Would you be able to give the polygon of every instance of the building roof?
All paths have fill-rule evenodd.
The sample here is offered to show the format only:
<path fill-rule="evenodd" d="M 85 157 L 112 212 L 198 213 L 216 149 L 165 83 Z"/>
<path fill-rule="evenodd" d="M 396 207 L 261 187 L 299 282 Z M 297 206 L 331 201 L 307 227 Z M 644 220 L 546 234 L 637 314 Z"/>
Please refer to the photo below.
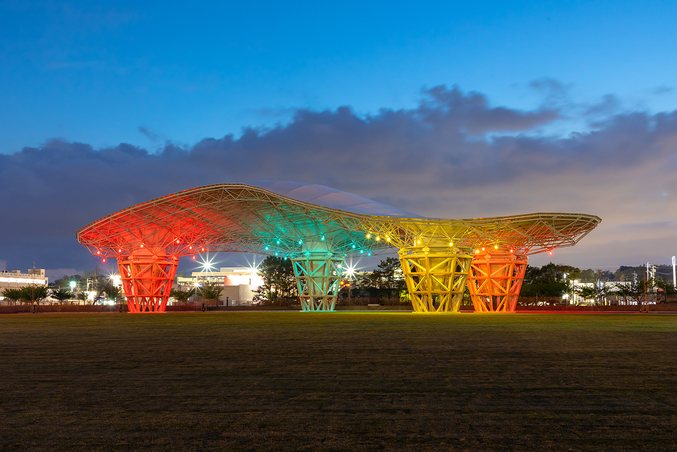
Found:
<path fill-rule="evenodd" d="M 279 195 L 307 203 L 348 212 L 365 215 L 411 218 L 425 218 L 418 215 L 350 193 L 334 189 L 326 186 L 314 184 L 307 184 L 289 181 L 254 181 L 247 184 L 268 190 Z"/>
<path fill-rule="evenodd" d="M 367 254 L 414 246 L 449 246 L 467 250 L 482 246 L 499 245 L 509 247 L 520 253 L 532 254 L 564 246 L 573 246 L 602 220 L 594 215 L 562 213 L 544 213 L 472 219 L 429 219 L 351 194 L 322 186 L 289 182 L 259 181 L 248 184 L 218 184 L 198 187 L 161 197 L 127 208 L 103 218 L 79 230 L 76 238 L 94 254 L 105 257 L 143 254 L 181 256 L 207 251 L 215 252 L 232 251 L 293 256 L 310 251 L 323 251 L 337 255 L 354 255 Z"/>

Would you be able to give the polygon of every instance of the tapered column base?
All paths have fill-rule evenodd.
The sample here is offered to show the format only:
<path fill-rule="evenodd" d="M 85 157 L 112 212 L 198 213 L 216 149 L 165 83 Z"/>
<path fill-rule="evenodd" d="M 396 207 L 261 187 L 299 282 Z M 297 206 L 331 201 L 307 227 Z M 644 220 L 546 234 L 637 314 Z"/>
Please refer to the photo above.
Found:
<path fill-rule="evenodd" d="M 460 307 L 472 258 L 470 251 L 452 247 L 423 247 L 401 248 L 399 255 L 403 273 L 414 311 L 424 313 L 458 312 Z"/>
<path fill-rule="evenodd" d="M 118 265 L 130 313 L 159 312 L 164 312 L 166 307 L 173 283 L 178 263 L 178 259 L 165 256 L 145 256 L 130 256 L 118 259 Z"/>
<path fill-rule="evenodd" d="M 476 312 L 515 312 L 516 306 L 527 265 L 528 256 L 512 253 L 509 249 L 499 248 L 487 248 L 479 251 L 474 255 L 468 279 L 468 287 L 473 303 Z"/>
<path fill-rule="evenodd" d="M 330 257 L 325 253 L 306 253 L 305 255 L 292 259 L 294 271 L 299 291 L 299 295 L 303 311 L 321 312 L 328 311 L 334 311 L 344 260 L 343 258 Z"/>

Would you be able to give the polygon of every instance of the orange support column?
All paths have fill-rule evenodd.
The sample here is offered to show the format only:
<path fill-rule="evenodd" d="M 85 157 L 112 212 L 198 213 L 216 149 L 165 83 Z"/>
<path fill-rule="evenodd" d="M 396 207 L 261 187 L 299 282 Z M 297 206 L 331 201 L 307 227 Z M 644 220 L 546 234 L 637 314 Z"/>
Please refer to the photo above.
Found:
<path fill-rule="evenodd" d="M 118 265 L 130 313 L 157 312 L 165 312 L 167 303 L 177 269 L 178 259 L 174 257 L 145 255 L 134 255 L 118 259 Z"/>
<path fill-rule="evenodd" d="M 483 250 L 477 250 L 474 254 L 468 278 L 468 287 L 473 303 L 476 312 L 514 312 L 527 266 L 528 256 L 514 253 L 507 249 L 499 247 L 498 249 L 488 247 Z"/>

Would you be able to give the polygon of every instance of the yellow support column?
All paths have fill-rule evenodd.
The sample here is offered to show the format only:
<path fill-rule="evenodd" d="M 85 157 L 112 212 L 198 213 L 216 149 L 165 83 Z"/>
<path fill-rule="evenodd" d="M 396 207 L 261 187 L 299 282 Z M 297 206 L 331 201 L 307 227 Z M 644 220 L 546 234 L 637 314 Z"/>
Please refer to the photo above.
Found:
<path fill-rule="evenodd" d="M 401 248 L 399 254 L 402 269 L 412 303 L 415 312 L 426 313 L 458 312 L 466 284 L 466 280 L 472 260 L 471 251 L 450 246 L 434 246 L 426 245 Z"/>

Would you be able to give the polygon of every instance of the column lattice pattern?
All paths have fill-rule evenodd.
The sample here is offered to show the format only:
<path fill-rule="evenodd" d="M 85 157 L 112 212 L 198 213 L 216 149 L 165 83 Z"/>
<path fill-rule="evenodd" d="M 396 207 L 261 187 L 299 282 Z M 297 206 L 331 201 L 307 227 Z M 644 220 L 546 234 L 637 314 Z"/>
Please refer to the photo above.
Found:
<path fill-rule="evenodd" d="M 495 249 L 491 248 L 484 251 L 480 251 L 474 255 L 468 281 L 468 287 L 473 303 L 476 312 L 515 312 L 516 306 L 527 265 L 528 256 L 511 253 L 505 249 Z"/>
<path fill-rule="evenodd" d="M 179 260 L 166 257 L 157 257 L 149 256 L 135 257 L 131 256 L 117 261 L 130 313 L 155 312 L 164 312 L 166 307 Z"/>
<path fill-rule="evenodd" d="M 333 311 L 335 306 L 336 297 L 338 292 L 343 265 L 343 259 L 328 257 L 325 252 L 319 255 L 310 254 L 303 257 L 292 259 L 295 275 L 299 290 L 299 294 L 303 311 Z"/>
<path fill-rule="evenodd" d="M 414 311 L 423 313 L 436 312 L 458 312 L 465 288 L 466 281 L 473 255 L 457 248 L 443 247 L 436 248 L 422 247 L 402 248 L 399 253 L 401 265 Z"/>

